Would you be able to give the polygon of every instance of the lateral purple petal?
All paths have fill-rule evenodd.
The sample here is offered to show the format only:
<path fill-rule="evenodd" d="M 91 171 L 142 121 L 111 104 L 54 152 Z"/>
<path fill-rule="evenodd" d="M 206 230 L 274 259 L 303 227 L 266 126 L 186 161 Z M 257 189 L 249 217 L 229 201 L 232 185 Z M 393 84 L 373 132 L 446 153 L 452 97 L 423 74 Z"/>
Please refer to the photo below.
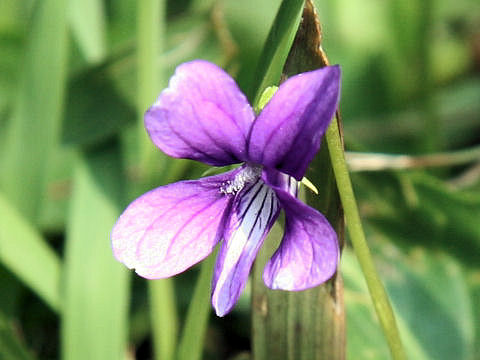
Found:
<path fill-rule="evenodd" d="M 229 312 L 236 303 L 247 281 L 250 270 L 257 253 L 262 244 L 265 237 L 279 214 L 279 205 L 274 191 L 259 179 L 257 182 L 248 185 L 240 192 L 236 196 L 225 227 L 224 239 L 217 258 L 212 285 L 212 304 L 218 316 L 223 316 Z"/>
<path fill-rule="evenodd" d="M 202 60 L 195 60 L 178 66 L 174 75 L 170 80 L 169 87 L 162 92 L 156 102 L 146 113 L 144 118 L 146 128 L 153 142 L 164 152 L 172 157 L 193 159 L 215 166 L 222 166 L 245 161 L 246 157 L 246 139 L 251 125 L 254 119 L 254 113 L 246 98 L 237 86 L 235 82 L 225 71 L 213 64 Z"/>
<path fill-rule="evenodd" d="M 285 212 L 285 231 L 284 236 L 279 247 L 267 264 L 264 270 L 263 278 L 266 285 L 271 288 L 292 291 L 304 290 L 319 285 L 332 277 L 336 270 L 339 253 L 336 233 L 323 215 L 314 209 L 304 204 L 284 191 L 276 189 L 276 193 Z"/>
<path fill-rule="evenodd" d="M 297 180 L 301 180 L 305 173 L 308 165 L 320 148 L 321 140 L 336 110 L 338 104 L 340 88 L 340 66 L 330 66 L 321 69 L 297 75 L 283 83 L 255 121 L 249 139 L 248 152 L 249 160 L 291 175 Z"/>
<path fill-rule="evenodd" d="M 192 181 L 184 181 L 157 188 L 143 195 L 131 203 L 120 217 L 113 229 L 111 236 L 113 251 L 116 258 L 130 268 L 135 268 L 137 273 L 146 278 L 153 279 L 164 278 L 180 273 L 208 256 L 223 235 L 223 215 L 231 204 L 231 199 L 220 192 L 220 187 L 227 181 L 233 178 L 238 171 L 237 169 L 227 173 Z"/>

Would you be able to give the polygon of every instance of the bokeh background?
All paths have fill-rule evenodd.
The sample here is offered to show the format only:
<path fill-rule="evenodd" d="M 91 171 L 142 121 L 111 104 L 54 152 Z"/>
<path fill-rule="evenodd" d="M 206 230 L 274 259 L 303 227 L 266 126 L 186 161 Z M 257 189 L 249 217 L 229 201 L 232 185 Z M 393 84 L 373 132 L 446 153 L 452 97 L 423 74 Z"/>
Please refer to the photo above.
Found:
<path fill-rule="evenodd" d="M 167 159 L 148 142 L 141 125 L 141 116 L 179 64 L 198 57 L 212 61 L 228 70 L 246 93 L 250 95 L 256 66 L 280 0 L 179 0 L 159 1 L 107 0 L 0 0 L 0 359 L 152 359 L 152 342 L 159 330 L 174 348 L 198 278 L 198 266 L 171 280 L 152 285 L 131 274 L 112 258 L 108 234 L 122 209 L 143 191 L 172 181 L 199 177 L 207 168 L 194 162 Z M 378 269 L 392 301 L 405 345 L 411 359 L 480 359 L 480 3 L 476 0 L 315 0 L 324 33 L 323 46 L 332 63 L 342 64 L 343 76 L 341 105 L 346 149 L 362 153 L 355 163 L 350 154 L 353 181 L 366 231 Z M 377 322 L 361 272 L 348 242 L 342 258 L 347 312 L 348 359 L 389 359 L 389 352 Z M 248 287 L 232 314 L 222 319 L 210 315 L 203 352 L 205 359 L 241 358 L 250 350 L 250 301 Z M 367 170 L 377 153 L 408 155 L 405 168 L 391 170 L 388 162 Z M 163 311 L 172 316 L 150 319 Z"/>

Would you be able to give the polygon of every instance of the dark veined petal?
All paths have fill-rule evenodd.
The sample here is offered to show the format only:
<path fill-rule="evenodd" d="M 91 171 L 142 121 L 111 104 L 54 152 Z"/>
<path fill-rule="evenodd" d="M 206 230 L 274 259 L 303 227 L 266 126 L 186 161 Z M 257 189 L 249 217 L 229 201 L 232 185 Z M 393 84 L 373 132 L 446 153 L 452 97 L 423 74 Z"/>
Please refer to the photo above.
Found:
<path fill-rule="evenodd" d="M 221 193 L 220 189 L 223 184 L 234 177 L 238 170 L 234 170 L 227 173 L 192 181 L 184 181 L 157 188 L 143 195 L 131 203 L 120 217 L 113 229 L 111 236 L 113 251 L 116 258 L 130 268 L 135 268 L 137 273 L 146 278 L 154 279 L 167 277 L 180 273 L 208 256 L 223 235 L 223 215 L 231 204 L 231 198 Z"/>
<path fill-rule="evenodd" d="M 265 267 L 263 277 L 265 283 L 269 288 L 293 291 L 302 290 L 317 286 L 332 277 L 336 270 L 339 254 L 337 238 L 335 231 L 323 215 L 282 190 L 276 189 L 276 193 L 285 212 L 285 231 L 284 236 L 279 247 Z"/>
<path fill-rule="evenodd" d="M 240 162 L 245 160 L 246 147 L 246 139 L 251 125 L 254 119 L 254 113 L 247 100 L 234 81 L 225 71 L 213 64 L 202 60 L 195 60 L 178 66 L 174 75 L 170 80 L 169 87 L 162 92 L 156 102 L 145 114 L 145 126 L 152 140 L 162 151 L 173 157 L 194 159 L 211 165 L 222 166 Z"/>
<path fill-rule="evenodd" d="M 230 217 L 226 220 L 224 238 L 216 262 L 213 281 L 212 304 L 218 316 L 224 316 L 232 309 L 246 284 L 251 267 L 258 251 L 262 244 L 265 237 L 279 214 L 279 205 L 274 191 L 260 179 L 256 182 L 248 185 L 236 195 L 230 211 Z"/>
<path fill-rule="evenodd" d="M 320 147 L 321 140 L 337 108 L 340 90 L 340 66 L 330 66 L 321 69 L 297 75 L 283 83 L 255 121 L 249 137 L 248 156 L 250 161 L 275 169 L 288 174 L 300 181 L 303 177 L 310 162 L 318 151 Z"/>

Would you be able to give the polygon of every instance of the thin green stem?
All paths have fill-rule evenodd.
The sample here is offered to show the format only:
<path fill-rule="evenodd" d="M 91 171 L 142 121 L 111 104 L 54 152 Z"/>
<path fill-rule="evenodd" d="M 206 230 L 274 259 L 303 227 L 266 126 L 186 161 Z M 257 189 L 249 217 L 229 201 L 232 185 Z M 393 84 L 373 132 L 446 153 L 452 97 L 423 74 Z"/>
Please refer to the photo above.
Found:
<path fill-rule="evenodd" d="M 217 253 L 215 252 L 202 262 L 200 272 L 198 276 L 195 288 L 185 321 L 185 324 L 178 348 L 177 360 L 199 360 L 202 358 L 205 336 L 208 325 L 208 321 L 211 307 L 210 302 L 210 285 L 213 272 L 214 262 Z"/>
<path fill-rule="evenodd" d="M 138 92 L 137 104 L 138 116 L 138 126 L 140 174 L 140 178 L 143 182 L 147 182 L 153 176 L 152 171 L 158 166 L 151 166 L 156 160 L 158 163 L 157 150 L 150 140 L 145 129 L 143 119 L 144 114 L 147 108 L 152 105 L 165 81 L 163 78 L 158 61 L 163 44 L 165 29 L 164 23 L 166 2 L 165 0 L 143 0 L 137 2 L 137 70 Z"/>
<path fill-rule="evenodd" d="M 175 359 L 175 355 L 178 327 L 178 322 L 174 294 L 173 281 L 170 279 L 164 279 L 160 280 L 153 280 L 149 281 L 149 289 L 150 305 L 154 350 L 155 359 L 160 360 L 171 360 Z"/>
<path fill-rule="evenodd" d="M 142 0 L 137 2 L 137 60 L 138 82 L 138 136 L 140 167 L 140 179 L 142 184 L 148 184 L 153 177 L 153 170 L 159 167 L 151 164 L 158 161 L 155 148 L 149 140 L 144 127 L 143 118 L 144 112 L 154 101 L 162 85 L 163 80 L 161 69 L 158 65 L 158 60 L 163 44 L 165 29 L 165 14 L 166 0 Z M 178 324 L 174 290 L 172 279 L 149 281 L 150 306 L 155 360 L 171 360 L 175 358 Z"/>
<path fill-rule="evenodd" d="M 357 257 L 365 278 L 374 306 L 376 312 L 390 348 L 393 359 L 397 360 L 406 359 L 406 357 L 400 337 L 393 311 L 386 293 L 375 268 L 365 237 L 345 159 L 343 147 L 340 137 L 338 125 L 335 118 L 327 131 L 326 138 L 340 197 L 344 210 L 347 226 L 355 253 Z"/>

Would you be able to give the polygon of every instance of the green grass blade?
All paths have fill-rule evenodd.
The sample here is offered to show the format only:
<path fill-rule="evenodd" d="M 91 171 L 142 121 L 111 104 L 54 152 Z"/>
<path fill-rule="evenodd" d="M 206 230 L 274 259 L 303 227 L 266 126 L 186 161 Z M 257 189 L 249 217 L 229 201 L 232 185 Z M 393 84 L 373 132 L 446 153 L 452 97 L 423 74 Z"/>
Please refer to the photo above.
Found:
<path fill-rule="evenodd" d="M 7 200 L 1 193 L 0 196 L 0 262 L 20 280 L 33 291 L 55 311 L 59 311 L 60 305 L 60 289 L 61 267 L 60 259 L 58 257 L 41 236 L 19 213 Z"/>
<path fill-rule="evenodd" d="M 84 56 L 88 62 L 93 63 L 97 62 L 103 59 L 106 55 L 105 34 L 105 21 L 104 16 L 103 1 L 99 0 L 70 0 L 68 5 L 68 18 L 72 32 L 75 37 Z"/>
<path fill-rule="evenodd" d="M 138 127 L 139 169 L 140 179 L 139 190 L 149 190 L 155 183 L 159 168 L 163 165 L 165 170 L 168 161 L 165 156 L 161 155 L 150 140 L 144 127 L 143 116 L 148 107 L 152 105 L 164 82 L 158 62 L 160 52 L 164 46 L 166 0 L 145 0 L 137 2 L 137 18 L 138 32 L 137 37 L 138 75 Z M 177 338 L 177 331 L 178 327 L 173 280 L 168 279 L 149 282 L 150 309 L 153 338 L 153 343 L 155 359 L 168 360 L 174 360 Z"/>
<path fill-rule="evenodd" d="M 211 279 L 213 274 L 214 262 L 216 257 L 215 253 L 210 255 L 207 259 L 203 261 L 192 298 L 188 311 L 182 335 L 178 349 L 177 360 L 199 360 L 202 358 L 203 348 L 211 306 L 210 300 L 211 284 Z"/>
<path fill-rule="evenodd" d="M 57 143 L 64 97 L 64 91 L 66 79 L 67 44 L 66 7 L 66 0 L 45 0 L 36 2 L 26 47 L 22 72 L 22 77 L 12 115 L 6 133 L 2 162 L 2 170 L 0 174 L 0 186 L 6 195 L 21 211 L 27 218 L 36 220 L 39 212 L 45 188 L 47 170 L 51 154 Z"/>
<path fill-rule="evenodd" d="M 33 360 L 34 357 L 25 347 L 19 340 L 15 334 L 13 327 L 9 324 L 7 319 L 0 310 L 0 359 L 25 360 Z"/>
<path fill-rule="evenodd" d="M 96 149 L 96 153 L 86 154 L 76 165 L 71 206 L 68 219 L 65 270 L 65 293 L 62 322 L 62 351 L 64 359 L 123 359 L 126 355 L 128 304 L 128 273 L 124 266 L 116 261 L 112 254 L 109 236 L 111 229 L 119 214 L 121 199 L 123 192 L 119 151 L 115 145 L 101 149 Z"/>
<path fill-rule="evenodd" d="M 264 89 L 270 86 L 278 84 L 286 60 L 300 22 L 304 4 L 304 0 L 283 0 L 275 19 L 274 23 L 270 31 L 263 50 L 258 67 L 253 88 L 249 95 L 249 99 L 254 99 L 253 104 L 256 106 Z"/>

